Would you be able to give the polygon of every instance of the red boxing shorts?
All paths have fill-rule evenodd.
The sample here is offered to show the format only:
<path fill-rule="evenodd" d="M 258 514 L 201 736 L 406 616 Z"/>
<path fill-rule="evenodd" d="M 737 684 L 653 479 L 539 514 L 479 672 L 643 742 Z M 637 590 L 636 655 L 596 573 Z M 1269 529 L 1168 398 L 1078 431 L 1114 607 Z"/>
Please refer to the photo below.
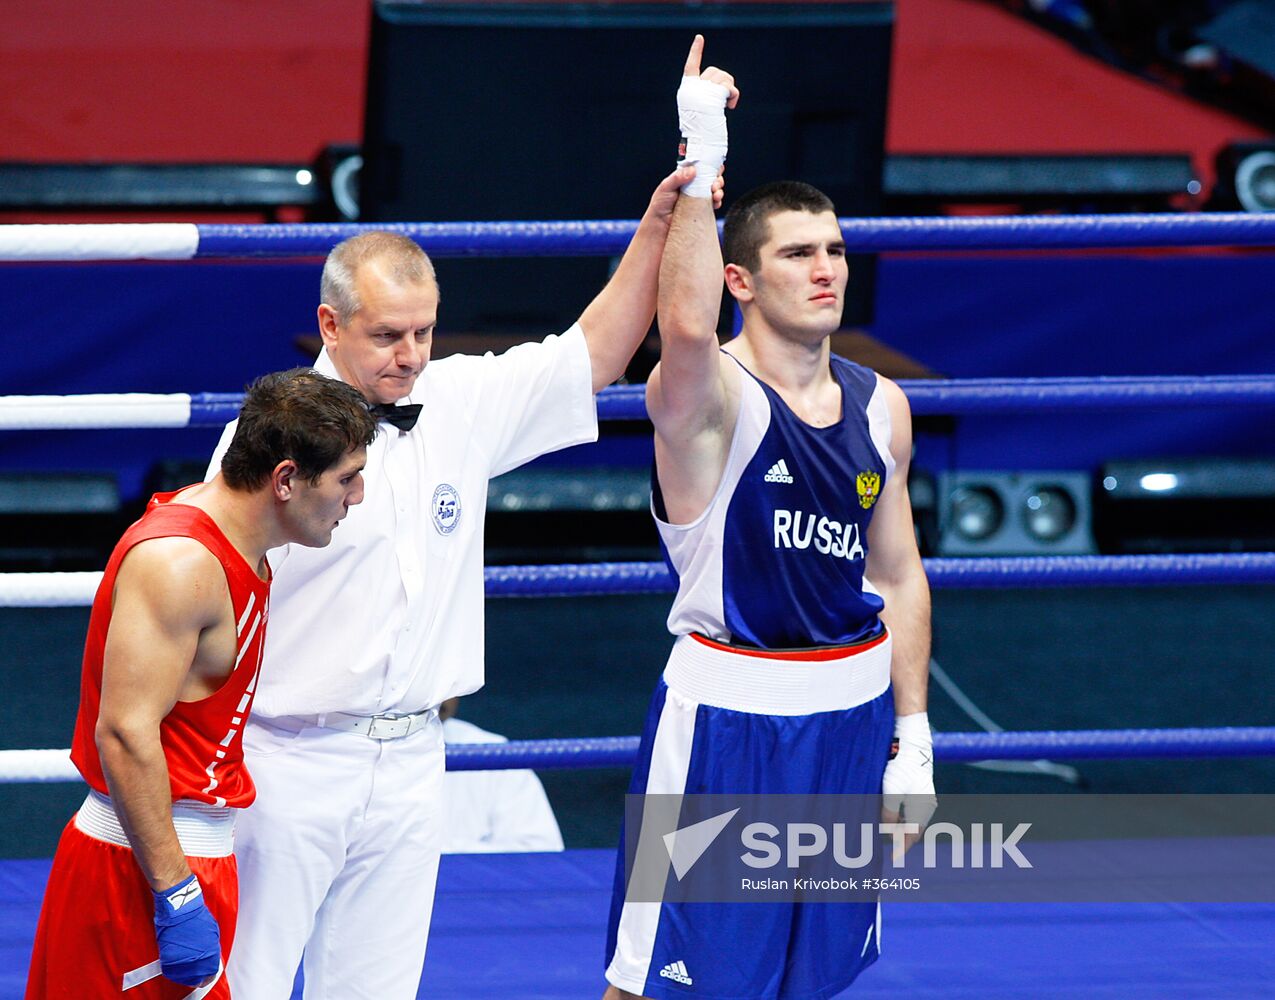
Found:
<path fill-rule="evenodd" d="M 224 973 L 207 992 L 170 981 L 160 974 L 154 924 L 154 896 L 129 847 L 85 833 L 84 826 L 101 833 L 93 823 L 84 821 L 86 812 L 103 818 L 102 803 L 110 811 L 109 800 L 93 792 L 82 810 L 64 829 L 53 863 L 38 924 L 25 997 L 29 1000 L 74 1000 L 120 997 L 124 1000 L 231 1000 L 231 991 Z M 224 856 L 187 856 L 191 870 L 200 880 L 206 905 L 219 924 L 223 968 L 232 944 L 237 913 L 238 881 L 235 858 L 227 851 Z M 174 805 L 175 821 L 184 850 L 191 851 L 179 815 L 185 803 Z"/>

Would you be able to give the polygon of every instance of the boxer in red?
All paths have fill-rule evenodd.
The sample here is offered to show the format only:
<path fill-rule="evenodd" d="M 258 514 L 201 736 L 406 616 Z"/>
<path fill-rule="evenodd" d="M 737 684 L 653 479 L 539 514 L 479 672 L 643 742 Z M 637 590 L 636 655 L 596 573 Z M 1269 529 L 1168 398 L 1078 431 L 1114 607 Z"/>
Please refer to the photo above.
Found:
<path fill-rule="evenodd" d="M 226 999 L 232 994 L 222 971 L 234 936 L 238 881 L 231 847 L 235 811 L 252 803 L 256 790 L 243 764 L 241 733 L 252 703 L 268 614 L 270 572 L 266 551 L 289 542 L 323 547 L 350 506 L 362 500 L 361 470 L 377 426 L 358 391 L 304 368 L 259 378 L 247 392 L 235 439 L 212 481 L 152 497 L 143 516 L 124 533 L 108 563 L 93 604 L 83 662 L 80 703 L 71 756 L 91 791 L 63 833 L 47 886 L 26 991 L 27 1000 L 123 996 L 129 1000 Z"/>

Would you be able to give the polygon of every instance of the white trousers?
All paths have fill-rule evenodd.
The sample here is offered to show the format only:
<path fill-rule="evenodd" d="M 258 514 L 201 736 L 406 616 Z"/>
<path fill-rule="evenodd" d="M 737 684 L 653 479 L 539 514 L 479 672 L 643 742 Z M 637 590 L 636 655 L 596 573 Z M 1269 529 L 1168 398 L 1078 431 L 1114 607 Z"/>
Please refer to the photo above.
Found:
<path fill-rule="evenodd" d="M 287 1000 L 304 950 L 305 1000 L 411 1000 L 416 997 L 424 960 L 438 868 L 441 833 L 444 756 L 441 724 L 437 720 L 403 740 L 377 741 L 357 734 L 310 727 L 296 733 L 254 721 L 244 733 L 245 760 L 259 792 L 255 803 L 240 814 L 234 842 L 240 877 L 239 921 L 227 972 L 236 1000 Z"/>

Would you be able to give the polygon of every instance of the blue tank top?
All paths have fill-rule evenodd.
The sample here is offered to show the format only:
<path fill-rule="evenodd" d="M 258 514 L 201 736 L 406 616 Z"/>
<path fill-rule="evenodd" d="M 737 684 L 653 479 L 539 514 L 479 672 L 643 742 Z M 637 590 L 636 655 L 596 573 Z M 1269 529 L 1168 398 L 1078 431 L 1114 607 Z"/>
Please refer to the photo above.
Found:
<path fill-rule="evenodd" d="M 800 420 L 775 391 L 742 368 L 740 409 L 722 481 L 707 509 L 690 525 L 668 525 L 657 477 L 653 476 L 653 504 L 664 554 L 678 587 L 668 625 L 674 635 L 697 631 L 719 640 L 775 649 L 851 643 L 877 631 L 883 601 L 863 575 L 868 546 L 867 531 L 880 493 L 893 469 L 888 409 L 875 372 L 833 355 L 830 368 L 842 391 L 842 420 L 830 426 L 816 429 Z"/>

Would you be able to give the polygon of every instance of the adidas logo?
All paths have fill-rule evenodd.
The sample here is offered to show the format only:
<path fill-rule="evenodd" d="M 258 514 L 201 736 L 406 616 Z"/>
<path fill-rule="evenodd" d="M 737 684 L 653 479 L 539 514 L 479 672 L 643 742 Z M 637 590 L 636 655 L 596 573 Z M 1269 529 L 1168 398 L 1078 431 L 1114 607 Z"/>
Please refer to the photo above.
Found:
<path fill-rule="evenodd" d="M 688 986 L 694 983 L 682 961 L 678 961 L 665 966 L 660 972 L 660 976 Z"/>
<path fill-rule="evenodd" d="M 764 481 L 770 483 L 794 484 L 794 478 L 790 473 L 784 459 L 781 459 L 772 466 L 764 476 Z"/>

